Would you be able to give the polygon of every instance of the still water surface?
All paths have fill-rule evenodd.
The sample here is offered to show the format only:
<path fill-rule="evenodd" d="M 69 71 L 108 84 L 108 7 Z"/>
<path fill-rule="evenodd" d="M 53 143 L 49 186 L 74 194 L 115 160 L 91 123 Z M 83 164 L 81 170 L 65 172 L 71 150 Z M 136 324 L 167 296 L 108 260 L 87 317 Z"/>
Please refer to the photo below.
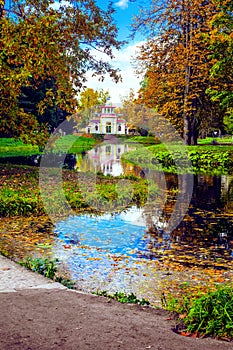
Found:
<path fill-rule="evenodd" d="M 70 274 L 71 279 L 77 281 L 78 288 L 89 291 L 100 290 L 106 290 L 110 292 L 123 291 L 127 293 L 131 292 L 156 302 L 155 290 L 162 287 L 164 279 L 177 278 L 169 267 L 175 264 L 189 269 L 193 268 L 223 270 L 231 270 L 233 255 L 233 176 L 194 176 L 194 185 L 191 202 L 184 218 L 171 233 L 166 232 L 166 228 L 177 198 L 178 186 L 177 176 L 172 174 L 163 174 L 166 182 L 166 199 L 163 207 L 154 208 L 146 207 L 139 208 L 135 207 L 129 208 L 120 213 L 106 213 L 102 216 L 86 215 L 73 216 L 56 224 L 54 231 L 56 236 L 53 248 L 54 256 L 58 256 L 62 260 Z M 112 145 L 108 148 L 104 145 L 87 153 L 76 165 L 77 170 L 85 171 L 89 170 L 102 172 L 106 175 L 134 174 L 143 176 L 147 173 L 147 169 L 134 168 L 121 162 L 119 156 L 128 149 L 121 148 L 117 145 Z M 160 188 L 161 174 L 155 173 L 154 178 Z M 187 272 L 177 277 L 186 281 L 189 277 Z M 230 277 L 226 275 L 226 279 Z"/>

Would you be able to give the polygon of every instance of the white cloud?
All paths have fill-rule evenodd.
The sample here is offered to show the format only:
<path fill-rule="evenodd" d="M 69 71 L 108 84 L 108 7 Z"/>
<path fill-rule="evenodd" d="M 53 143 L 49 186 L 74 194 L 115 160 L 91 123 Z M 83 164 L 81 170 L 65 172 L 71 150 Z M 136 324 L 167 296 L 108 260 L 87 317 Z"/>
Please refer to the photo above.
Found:
<path fill-rule="evenodd" d="M 129 0 L 119 0 L 119 1 L 115 3 L 115 6 L 120 7 L 118 8 L 124 9 L 128 8 L 128 4 Z"/>
<path fill-rule="evenodd" d="M 129 93 L 130 89 L 133 89 L 136 94 L 140 87 L 140 83 L 144 77 L 137 77 L 134 69 L 131 63 L 132 57 L 134 57 L 137 50 L 139 46 L 143 44 L 143 42 L 138 42 L 138 43 L 130 45 L 124 48 L 119 51 L 114 51 L 115 59 L 110 62 L 115 68 L 120 68 L 120 73 L 122 77 L 122 82 L 115 83 L 111 78 L 106 75 L 104 82 L 99 82 L 97 77 L 91 77 L 92 73 L 90 72 L 87 73 L 87 80 L 86 86 L 95 90 L 99 89 L 103 89 L 105 91 L 109 91 L 110 96 L 112 102 L 117 104 L 121 103 L 121 98 L 125 96 Z M 106 58 L 98 52 L 94 55 L 98 59 L 102 58 L 106 60 Z"/>
<path fill-rule="evenodd" d="M 67 7 L 71 6 L 71 3 L 68 1 L 63 0 L 60 2 L 56 1 L 52 4 L 49 6 L 55 10 L 57 10 L 62 6 L 67 6 Z"/>

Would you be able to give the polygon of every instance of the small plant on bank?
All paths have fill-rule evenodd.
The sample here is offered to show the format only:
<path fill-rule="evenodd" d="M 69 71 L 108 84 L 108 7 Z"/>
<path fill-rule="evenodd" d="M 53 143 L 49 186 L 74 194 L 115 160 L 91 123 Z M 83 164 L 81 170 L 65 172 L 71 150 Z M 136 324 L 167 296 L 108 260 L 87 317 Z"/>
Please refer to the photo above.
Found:
<path fill-rule="evenodd" d="M 223 286 L 218 286 L 214 291 L 210 291 L 204 294 L 194 295 L 190 294 L 184 295 L 180 298 L 174 298 L 170 297 L 166 298 L 164 294 L 161 296 L 162 306 L 168 310 L 178 313 L 180 321 L 185 328 L 185 330 L 182 329 L 182 333 L 190 334 L 195 334 L 199 336 L 210 336 L 226 340 L 233 340 L 233 285 L 225 285 Z"/>
<path fill-rule="evenodd" d="M 26 267 L 26 268 L 45 276 L 46 277 L 54 280 L 55 274 L 57 271 L 57 265 L 58 259 L 53 260 L 38 258 L 33 259 L 29 257 L 27 257 L 24 261 L 20 261 L 19 264 Z"/>
<path fill-rule="evenodd" d="M 233 288 L 229 286 L 223 286 L 225 287 L 220 287 L 215 291 L 201 297 L 195 300 L 187 315 L 184 320 L 184 324 L 187 325 L 187 331 L 192 333 L 196 332 L 202 335 L 214 336 L 220 338 L 228 338 L 233 339 Z"/>
<path fill-rule="evenodd" d="M 51 260 L 47 259 L 37 258 L 33 259 L 29 257 L 27 257 L 24 261 L 20 261 L 19 264 L 27 268 L 28 269 L 38 273 L 57 282 L 62 284 L 69 289 L 75 289 L 75 282 L 69 279 L 64 279 L 63 277 L 59 276 L 55 276 L 58 269 L 57 266 L 58 259 Z"/>
<path fill-rule="evenodd" d="M 122 303 L 128 303 L 142 305 L 150 305 L 149 301 L 143 298 L 142 299 L 138 299 L 134 294 L 135 293 L 126 294 L 122 292 L 117 292 L 113 294 L 108 294 L 107 291 L 99 291 L 92 293 L 99 296 L 103 296 L 112 299 L 114 299 Z"/>
<path fill-rule="evenodd" d="M 64 279 L 63 277 L 59 276 L 60 277 L 56 277 L 55 280 L 56 282 L 60 283 L 69 289 L 75 289 L 75 282 L 69 279 Z"/>

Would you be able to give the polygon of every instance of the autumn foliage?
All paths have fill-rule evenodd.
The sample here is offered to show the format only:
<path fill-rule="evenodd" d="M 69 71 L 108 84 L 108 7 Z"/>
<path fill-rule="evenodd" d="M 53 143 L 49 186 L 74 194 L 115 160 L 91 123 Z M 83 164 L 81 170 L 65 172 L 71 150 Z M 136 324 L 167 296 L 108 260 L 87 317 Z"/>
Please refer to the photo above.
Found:
<path fill-rule="evenodd" d="M 146 74 L 141 88 L 139 102 L 153 108 L 157 107 L 158 111 L 172 122 L 182 135 L 186 144 L 196 144 L 197 138 L 201 131 L 207 131 L 210 125 L 217 128 L 221 127 L 225 110 L 221 107 L 217 98 L 211 98 L 210 92 L 216 91 L 221 92 L 226 84 L 229 90 L 232 85 L 232 67 L 222 62 L 223 50 L 218 54 L 219 40 L 224 33 L 223 26 L 218 27 L 216 19 L 221 18 L 223 11 L 223 2 L 195 0 L 171 0 L 163 2 L 153 1 L 149 10 L 143 9 L 134 24 L 134 31 L 141 30 L 147 33 L 148 39 L 141 48 L 137 60 L 141 65 L 139 72 Z M 232 12 L 228 13 L 228 21 L 224 26 L 229 28 L 232 23 Z M 216 62 L 219 56 L 223 73 L 217 68 Z M 231 72 L 226 79 L 227 65 Z M 231 42 L 225 45 L 232 45 L 232 39 L 228 38 Z"/>
<path fill-rule="evenodd" d="M 118 82 L 119 76 L 117 70 L 113 69 L 107 58 L 113 58 L 112 48 L 120 48 L 121 43 L 116 39 L 117 30 L 112 19 L 113 8 L 111 4 L 105 12 L 96 6 L 94 1 L 89 0 L 58 2 L 52 0 L 44 1 L 30 0 L 9 2 L 0 0 L 0 62 L 1 66 L 0 75 L 0 112 L 1 116 L 0 123 L 0 135 L 11 136 L 24 136 L 31 141 L 38 136 L 43 129 L 46 134 L 48 125 L 41 124 L 35 116 L 19 106 L 19 100 L 22 94 L 22 88 L 26 86 L 37 90 L 43 82 L 53 82 L 36 105 L 37 114 L 43 115 L 48 107 L 52 105 L 56 109 L 72 113 L 77 105 L 76 95 L 86 80 L 85 73 L 90 70 L 102 80 L 106 72 Z M 106 60 L 98 61 L 95 57 L 95 50 L 102 51 L 106 55 Z"/>

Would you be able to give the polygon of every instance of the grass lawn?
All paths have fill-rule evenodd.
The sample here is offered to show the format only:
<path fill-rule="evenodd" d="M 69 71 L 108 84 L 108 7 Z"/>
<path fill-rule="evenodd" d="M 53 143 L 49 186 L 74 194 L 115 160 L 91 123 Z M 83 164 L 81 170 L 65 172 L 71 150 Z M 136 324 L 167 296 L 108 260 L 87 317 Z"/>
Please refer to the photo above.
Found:
<path fill-rule="evenodd" d="M 80 153 L 86 150 L 93 148 L 99 141 L 94 138 L 87 137 L 83 136 L 68 135 L 60 137 L 53 137 L 52 142 L 52 148 L 54 153 L 58 152 L 75 153 Z M 26 144 L 19 139 L 9 138 L 0 138 L 0 157 L 26 156 L 28 156 L 42 153 L 44 151 L 37 145 Z"/>
<path fill-rule="evenodd" d="M 205 145 L 212 144 L 213 141 L 217 142 L 219 144 L 233 144 L 233 136 L 229 135 L 227 135 L 220 138 L 218 137 L 214 138 L 216 137 L 208 137 L 204 139 L 198 139 L 198 145 Z"/>

